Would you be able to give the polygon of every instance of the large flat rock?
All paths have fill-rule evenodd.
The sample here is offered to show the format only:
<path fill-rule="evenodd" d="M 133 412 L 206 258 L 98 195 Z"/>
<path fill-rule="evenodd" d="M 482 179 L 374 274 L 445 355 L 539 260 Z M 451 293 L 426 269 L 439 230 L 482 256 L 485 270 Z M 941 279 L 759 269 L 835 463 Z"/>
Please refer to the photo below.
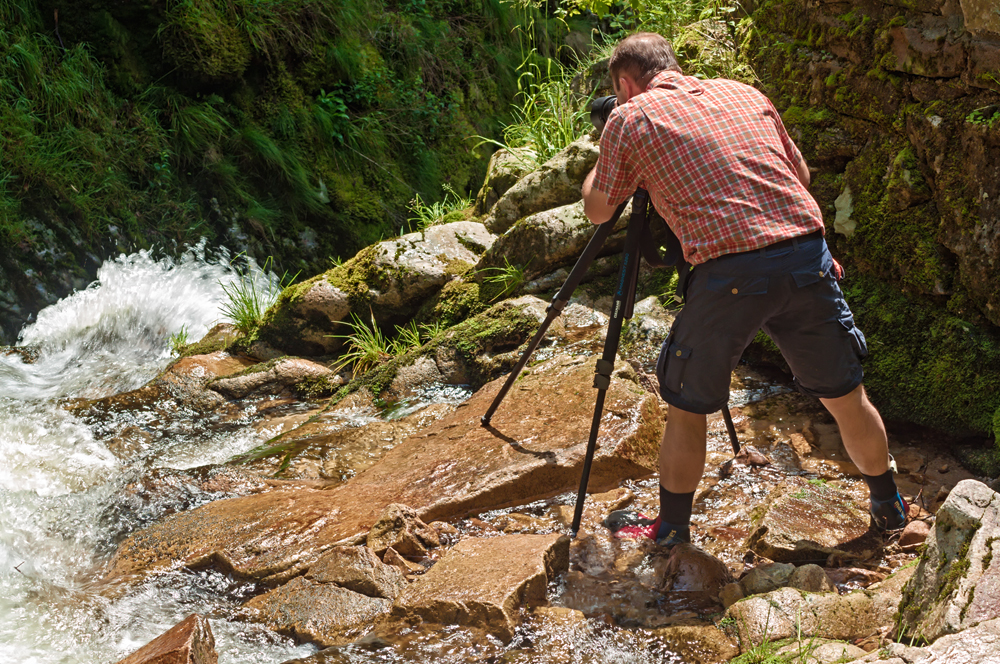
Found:
<path fill-rule="evenodd" d="M 870 517 L 867 511 L 847 493 L 829 484 L 808 482 L 799 478 L 794 478 L 777 490 L 755 522 L 755 529 L 748 538 L 747 547 L 762 556 L 778 562 L 823 564 L 830 555 L 835 553 L 866 559 L 881 547 L 881 539 L 870 526 Z"/>
<path fill-rule="evenodd" d="M 396 601 L 389 620 L 407 624 L 429 623 L 433 624 L 473 626 L 486 630 L 504 640 L 509 640 L 520 621 L 520 608 L 528 604 L 545 602 L 547 583 L 568 568 L 570 539 L 564 535 L 549 534 L 545 535 L 513 535 L 500 538 L 470 538 L 461 541 L 427 572 L 410 585 Z"/>
<path fill-rule="evenodd" d="M 280 491 L 217 501 L 188 512 L 176 514 L 125 539 L 107 567 L 106 578 L 112 582 L 175 566 L 215 565 L 243 577 L 279 582 L 300 573 L 324 551 L 336 545 L 361 542 L 388 504 L 401 503 L 413 507 L 424 521 L 449 519 L 480 511 L 522 504 L 578 488 L 597 393 L 592 388 L 594 358 L 559 356 L 538 364 L 519 379 L 493 418 L 491 428 L 482 427 L 479 420 L 502 385 L 499 380 L 487 385 L 452 413 L 409 436 L 379 462 L 345 484 L 329 490 L 301 489 Z M 655 466 L 662 429 L 662 416 L 656 397 L 628 379 L 614 377 L 608 392 L 589 486 L 593 492 L 611 488 L 624 479 L 649 475 Z"/>

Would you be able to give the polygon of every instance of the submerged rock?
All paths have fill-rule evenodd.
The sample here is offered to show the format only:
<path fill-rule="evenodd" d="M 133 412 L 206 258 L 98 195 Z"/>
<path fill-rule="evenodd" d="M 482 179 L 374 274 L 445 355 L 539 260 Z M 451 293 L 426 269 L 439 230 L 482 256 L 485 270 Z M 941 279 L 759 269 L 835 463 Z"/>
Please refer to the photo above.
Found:
<path fill-rule="evenodd" d="M 214 639 L 208 620 L 197 614 L 192 614 L 169 630 L 127 657 L 119 661 L 118 664 L 217 664 L 218 660 Z"/>
<path fill-rule="evenodd" d="M 958 632 L 988 620 L 1000 617 L 1000 501 L 1000 495 L 981 482 L 966 480 L 958 484 L 938 511 L 936 522 L 926 541 L 926 549 L 921 556 L 912 579 L 905 589 L 900 608 L 906 630 L 932 641 L 943 635 Z"/>
<path fill-rule="evenodd" d="M 486 429 L 480 421 L 502 384 L 495 380 L 450 414 L 408 437 L 375 465 L 345 484 L 328 490 L 301 489 L 277 491 L 215 502 L 169 518 L 129 536 L 121 545 L 107 568 L 107 579 L 127 579 L 178 565 L 220 565 L 236 575 L 276 583 L 300 573 L 332 546 L 360 542 L 388 505 L 399 502 L 413 507 L 423 521 L 446 519 L 486 510 L 522 504 L 577 489 L 594 409 L 593 358 L 559 356 L 534 366 L 518 380 Z M 610 489 L 623 479 L 647 476 L 655 466 L 662 429 L 662 416 L 657 399 L 633 382 L 614 376 L 606 396 L 599 448 L 594 458 L 590 481 L 591 490 Z"/>
<path fill-rule="evenodd" d="M 849 494 L 829 484 L 808 482 L 795 477 L 777 490 L 756 520 L 755 529 L 748 538 L 746 547 L 761 556 L 779 562 L 824 562 L 832 554 L 863 559 L 869 558 L 881 548 L 881 539 L 875 530 L 870 528 L 870 516 Z"/>
<path fill-rule="evenodd" d="M 443 625 L 476 626 L 508 642 L 520 620 L 522 607 L 545 602 L 547 585 L 568 568 L 570 539 L 565 535 L 552 534 L 548 535 L 513 535 L 502 538 L 469 538 L 459 542 L 425 574 L 408 587 L 397 600 L 390 617 L 391 622 L 406 624 L 429 623 Z"/>
<path fill-rule="evenodd" d="M 392 604 L 388 599 L 371 597 L 347 589 L 333 583 L 326 583 L 303 577 L 296 577 L 284 585 L 251 600 L 244 605 L 241 614 L 251 620 L 263 623 L 278 632 L 292 636 L 299 640 L 317 643 L 322 646 L 340 645 L 352 642 L 368 631 L 375 620 L 387 614 Z"/>

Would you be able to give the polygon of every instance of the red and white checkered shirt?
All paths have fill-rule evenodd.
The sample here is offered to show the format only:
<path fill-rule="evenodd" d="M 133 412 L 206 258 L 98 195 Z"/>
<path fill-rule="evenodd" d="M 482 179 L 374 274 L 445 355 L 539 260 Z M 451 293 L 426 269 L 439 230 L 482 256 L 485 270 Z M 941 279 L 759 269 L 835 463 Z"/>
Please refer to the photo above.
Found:
<path fill-rule="evenodd" d="M 616 205 L 627 199 L 639 187 L 646 188 L 655 207 L 681 241 L 686 261 L 694 265 L 725 254 L 751 250 L 824 228 L 820 207 L 797 178 L 797 166 L 801 157 L 770 100 L 756 89 L 731 80 L 701 80 L 671 71 L 657 73 L 646 90 L 612 112 L 600 139 L 600 152 L 593 187 L 607 195 L 609 204 Z"/>

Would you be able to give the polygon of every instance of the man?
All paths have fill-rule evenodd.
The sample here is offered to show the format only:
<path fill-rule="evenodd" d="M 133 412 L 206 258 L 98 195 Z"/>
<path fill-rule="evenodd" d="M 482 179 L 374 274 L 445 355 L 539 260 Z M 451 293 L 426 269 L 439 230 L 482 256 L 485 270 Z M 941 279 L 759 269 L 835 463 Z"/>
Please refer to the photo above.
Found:
<path fill-rule="evenodd" d="M 682 75 L 670 43 L 655 33 L 637 33 L 617 44 L 608 66 L 618 102 L 602 133 L 600 159 L 582 186 L 586 214 L 595 225 L 609 221 L 616 207 L 639 187 L 646 188 L 655 207 L 680 240 L 686 260 L 693 266 L 681 311 L 661 351 L 657 367 L 661 395 L 670 406 L 660 453 L 660 515 L 653 521 L 627 510 L 614 513 L 606 523 L 620 536 L 645 535 L 666 546 L 689 541 L 693 496 L 704 470 L 706 454 L 706 415 L 727 406 L 731 372 L 760 328 L 775 341 L 792 370 L 798 389 L 821 400 L 837 421 L 845 447 L 870 488 L 872 521 L 881 530 L 903 527 L 908 507 L 899 495 L 890 469 L 885 425 L 863 391 L 861 360 L 867 353 L 863 334 L 857 329 L 837 282 L 843 273 L 826 248 L 822 213 L 807 189 L 811 174 L 769 99 L 751 87 L 729 80 L 700 80 Z"/>

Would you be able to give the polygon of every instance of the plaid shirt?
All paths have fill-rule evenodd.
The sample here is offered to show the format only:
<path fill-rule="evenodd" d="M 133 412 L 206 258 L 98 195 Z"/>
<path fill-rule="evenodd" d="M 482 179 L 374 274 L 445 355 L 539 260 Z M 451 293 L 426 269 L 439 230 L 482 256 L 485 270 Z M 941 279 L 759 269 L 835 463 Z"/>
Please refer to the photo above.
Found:
<path fill-rule="evenodd" d="M 608 195 L 609 204 L 616 205 L 627 199 L 640 186 L 647 190 L 655 207 L 681 241 L 686 259 L 692 266 L 724 254 L 748 251 L 824 228 L 820 208 L 796 176 L 801 157 L 770 101 L 754 88 L 729 80 L 699 80 L 668 70 L 655 75 L 646 91 L 612 111 L 600 139 L 600 156 L 596 168 L 594 188 Z"/>

